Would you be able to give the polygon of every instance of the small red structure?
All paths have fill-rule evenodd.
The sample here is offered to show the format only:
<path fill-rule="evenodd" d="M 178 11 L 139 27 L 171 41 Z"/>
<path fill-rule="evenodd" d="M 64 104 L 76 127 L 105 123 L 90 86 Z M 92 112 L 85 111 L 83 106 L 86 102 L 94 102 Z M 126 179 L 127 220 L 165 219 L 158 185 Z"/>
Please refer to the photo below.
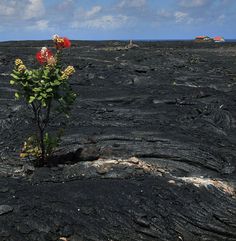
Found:
<path fill-rule="evenodd" d="M 213 42 L 212 38 L 211 38 L 207 36 L 198 36 L 196 37 L 195 38 L 195 42 Z"/>
<path fill-rule="evenodd" d="M 216 36 L 215 38 L 214 36 L 214 42 L 225 42 L 225 39 L 224 38 L 220 36 Z"/>
<path fill-rule="evenodd" d="M 204 39 L 208 36 L 197 36 L 196 39 Z"/>

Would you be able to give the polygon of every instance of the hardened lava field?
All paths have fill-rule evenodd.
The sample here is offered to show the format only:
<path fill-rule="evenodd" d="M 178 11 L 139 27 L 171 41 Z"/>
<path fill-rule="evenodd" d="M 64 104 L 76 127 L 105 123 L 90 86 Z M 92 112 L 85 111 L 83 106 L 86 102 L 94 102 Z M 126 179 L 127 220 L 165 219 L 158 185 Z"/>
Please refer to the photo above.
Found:
<path fill-rule="evenodd" d="M 15 59 L 20 57 L 26 65 L 37 66 L 34 54 L 43 46 L 51 47 L 49 41 L 0 42 L 0 181 L 0 241 L 34 241 L 56 240 L 81 241 L 196 241 L 236 241 L 236 201 L 235 197 L 236 121 L 236 43 L 225 43 L 221 44 L 184 42 L 137 42 L 138 47 L 126 49 L 128 42 L 109 41 L 99 42 L 73 41 L 71 49 L 65 51 L 64 63 L 73 65 L 76 71 L 72 79 L 72 85 L 75 92 L 79 94 L 69 119 L 58 119 L 49 124 L 52 131 L 60 127 L 65 127 L 65 132 L 56 155 L 46 167 L 34 168 L 31 163 L 19 158 L 22 141 L 30 135 L 33 127 L 29 117 L 30 113 L 21 102 L 14 99 L 14 89 L 9 83 L 11 70 Z"/>

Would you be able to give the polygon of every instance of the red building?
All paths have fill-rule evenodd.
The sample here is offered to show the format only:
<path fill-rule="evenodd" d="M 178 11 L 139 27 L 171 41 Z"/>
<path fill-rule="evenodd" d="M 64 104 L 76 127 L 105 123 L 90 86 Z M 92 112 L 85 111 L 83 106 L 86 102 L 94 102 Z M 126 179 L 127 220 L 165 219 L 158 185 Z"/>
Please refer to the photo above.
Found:
<path fill-rule="evenodd" d="M 213 42 L 212 38 L 211 38 L 207 36 L 198 36 L 195 38 L 195 42 Z"/>
<path fill-rule="evenodd" d="M 214 42 L 225 42 L 225 39 L 224 38 L 220 36 L 216 36 L 215 38 L 214 36 Z"/>

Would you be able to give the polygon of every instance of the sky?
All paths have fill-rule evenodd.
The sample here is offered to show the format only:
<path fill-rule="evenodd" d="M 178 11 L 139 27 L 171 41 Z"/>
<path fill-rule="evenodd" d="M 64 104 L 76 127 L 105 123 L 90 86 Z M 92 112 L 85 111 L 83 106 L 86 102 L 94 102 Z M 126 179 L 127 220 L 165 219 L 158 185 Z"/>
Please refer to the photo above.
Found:
<path fill-rule="evenodd" d="M 26 40 L 51 39 L 52 34 L 58 34 L 76 40 L 83 40 L 140 39 L 192 39 L 196 36 L 200 35 L 217 36 L 222 36 L 228 39 L 236 39 L 236 0 L 0 0 L 0 41 L 17 40 Z"/>

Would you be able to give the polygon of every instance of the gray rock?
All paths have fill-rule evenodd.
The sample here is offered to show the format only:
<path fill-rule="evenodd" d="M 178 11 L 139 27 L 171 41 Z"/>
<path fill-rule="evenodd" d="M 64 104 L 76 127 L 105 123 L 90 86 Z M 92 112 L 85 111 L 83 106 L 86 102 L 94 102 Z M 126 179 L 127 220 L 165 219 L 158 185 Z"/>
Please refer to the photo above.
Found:
<path fill-rule="evenodd" d="M 9 191 L 9 188 L 7 187 L 1 187 L 0 189 L 0 193 L 5 193 Z"/>
<path fill-rule="evenodd" d="M 150 222 L 147 220 L 143 218 L 138 217 L 135 221 L 134 219 L 135 223 L 136 223 L 141 226 L 144 227 L 149 227 L 150 226 Z"/>
<path fill-rule="evenodd" d="M 0 205 L 0 215 L 6 214 L 13 211 L 13 207 L 12 207 L 8 205 Z"/>
<path fill-rule="evenodd" d="M 25 165 L 24 165 L 23 169 L 25 173 L 29 175 L 33 173 L 35 171 L 35 167 L 31 165 L 27 164 Z"/>
<path fill-rule="evenodd" d="M 25 224 L 20 224 L 20 225 L 16 227 L 19 232 L 23 234 L 29 234 L 32 230 L 33 229 L 29 226 Z"/>

